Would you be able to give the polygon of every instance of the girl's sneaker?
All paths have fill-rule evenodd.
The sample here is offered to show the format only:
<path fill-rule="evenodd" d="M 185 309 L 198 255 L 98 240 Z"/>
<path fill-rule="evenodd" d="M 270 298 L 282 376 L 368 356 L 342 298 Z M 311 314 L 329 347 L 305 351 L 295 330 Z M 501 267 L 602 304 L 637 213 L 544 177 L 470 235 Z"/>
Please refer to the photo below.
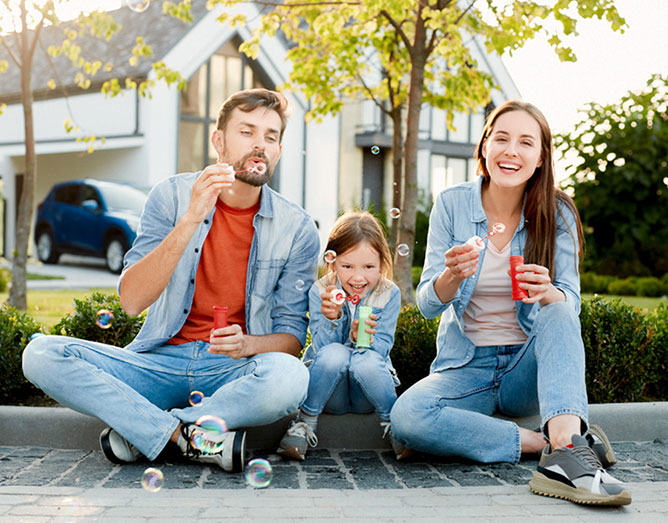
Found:
<path fill-rule="evenodd" d="M 552 450 L 549 444 L 543 450 L 538 466 L 529 484 L 530 490 L 536 494 L 565 499 L 576 503 L 615 506 L 631 504 L 631 494 L 622 483 L 611 476 L 604 470 L 596 455 L 584 437 L 577 435 L 572 436 L 572 448 L 565 447 Z"/>
<path fill-rule="evenodd" d="M 314 431 L 304 422 L 293 420 L 288 428 L 279 445 L 277 453 L 288 458 L 304 461 L 307 450 L 309 446 L 314 447 L 318 445 L 318 440 Z"/>
<path fill-rule="evenodd" d="M 584 436 L 589 445 L 597 456 L 603 467 L 607 469 L 617 463 L 615 454 L 607 437 L 602 428 L 594 424 L 590 424 L 588 433 Z"/>

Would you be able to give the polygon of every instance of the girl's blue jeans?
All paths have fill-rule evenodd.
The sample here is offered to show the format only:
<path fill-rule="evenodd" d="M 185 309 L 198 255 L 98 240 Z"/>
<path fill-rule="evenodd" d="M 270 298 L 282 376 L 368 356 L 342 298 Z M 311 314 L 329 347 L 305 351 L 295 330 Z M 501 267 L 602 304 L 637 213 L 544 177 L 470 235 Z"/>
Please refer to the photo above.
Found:
<path fill-rule="evenodd" d="M 433 373 L 413 385 L 398 398 L 391 413 L 392 435 L 399 441 L 411 449 L 443 456 L 459 456 L 482 462 L 518 462 L 521 454 L 519 428 L 514 422 L 491 417 L 497 412 L 510 417 L 521 417 L 540 413 L 543 432 L 547 435 L 546 423 L 553 417 L 563 414 L 573 414 L 579 416 L 586 429 L 588 409 L 585 381 L 584 348 L 581 337 L 579 319 L 573 310 L 562 301 L 542 308 L 537 315 L 532 331 L 524 345 L 476 347 L 474 358 L 464 366 Z"/>
<path fill-rule="evenodd" d="M 306 394 L 309 374 L 300 359 L 284 353 L 270 352 L 236 360 L 224 355 L 208 353 L 208 343 L 200 341 L 178 345 L 165 345 L 146 352 L 135 352 L 113 346 L 62 336 L 43 336 L 35 339 L 26 347 L 23 357 L 23 372 L 29 380 L 62 405 L 99 418 L 112 427 L 149 459 L 156 458 L 180 423 L 193 423 L 204 414 L 221 417 L 230 429 L 268 424 L 298 409 Z M 194 407 L 189 404 L 189 395 L 196 390 L 205 394 L 202 402 Z"/>
<path fill-rule="evenodd" d="M 323 410 L 333 414 L 377 412 L 381 420 L 389 420 L 391 409 L 396 399 L 395 383 L 394 379 L 381 355 L 371 349 L 357 349 L 338 343 L 332 343 L 317 350 L 309 369 L 310 376 L 307 397 L 300 410 L 309 415 L 319 415 Z"/>

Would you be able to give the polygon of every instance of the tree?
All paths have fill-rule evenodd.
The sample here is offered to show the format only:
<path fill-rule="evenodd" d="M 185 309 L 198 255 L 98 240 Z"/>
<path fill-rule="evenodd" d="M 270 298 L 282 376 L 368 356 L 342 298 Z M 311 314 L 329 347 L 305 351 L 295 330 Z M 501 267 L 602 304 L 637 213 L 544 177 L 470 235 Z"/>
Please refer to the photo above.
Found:
<path fill-rule="evenodd" d="M 626 93 L 618 103 L 606 105 L 590 103 L 581 110 L 583 118 L 569 134 L 557 136 L 555 140 L 565 158 L 573 157 L 568 168 L 569 186 L 574 192 L 574 199 L 585 228 L 587 266 L 598 273 L 623 276 L 652 274 L 659 277 L 668 271 L 668 76 L 652 75 L 643 91 Z"/>
<path fill-rule="evenodd" d="M 24 115 L 25 149 L 25 169 L 23 185 L 19 203 L 16 233 L 16 246 L 12 262 L 12 285 L 9 298 L 11 305 L 24 310 L 27 304 L 26 267 L 30 228 L 32 221 L 37 171 L 33 118 L 33 80 L 32 76 L 35 54 L 38 47 L 44 49 L 47 45 L 50 58 L 62 55 L 71 60 L 74 83 L 79 91 L 91 87 L 91 79 L 99 72 L 108 73 L 112 68 L 111 64 L 84 58 L 83 46 L 77 43 L 80 38 L 110 40 L 121 28 L 110 14 L 95 11 L 86 15 L 82 14 L 74 21 L 64 25 L 57 42 L 49 45 L 42 39 L 46 30 L 62 24 L 57 15 L 59 8 L 66 7 L 70 0 L 0 0 L 0 16 L 5 34 L 0 33 L 0 47 L 9 59 L 0 59 L 0 73 L 5 72 L 10 65 L 16 67 L 20 73 L 21 102 Z M 178 73 L 170 70 L 160 61 L 151 65 L 157 78 L 182 87 L 185 83 Z M 138 89 L 141 94 L 147 96 L 154 81 L 145 74 L 135 77 L 129 74 L 125 78 L 125 88 Z M 134 47 L 128 50 L 130 66 L 136 66 L 140 59 L 150 57 L 152 48 L 145 43 L 141 37 L 137 37 Z M 101 83 L 99 87 L 110 96 L 119 95 L 123 89 L 118 78 L 111 78 Z M 47 84 L 53 90 L 59 86 L 65 90 L 65 96 L 70 92 L 59 77 L 57 82 L 52 78 Z M 187 19 L 188 12 L 173 6 L 168 11 L 173 16 Z M 88 143 L 90 152 L 97 137 L 88 136 L 81 138 Z M 69 133 L 76 125 L 67 120 L 64 124 Z M 50 31 L 50 37 L 54 36 L 56 32 Z"/>
<path fill-rule="evenodd" d="M 255 1 L 265 12 L 251 39 L 239 49 L 254 58 L 257 54 L 262 35 L 274 36 L 280 28 L 289 41 L 288 55 L 294 67 L 285 88 L 303 92 L 311 104 L 308 117 L 315 118 L 339 112 L 346 99 L 362 97 L 372 100 L 393 122 L 393 138 L 394 206 L 401 209 L 398 236 L 395 244 L 414 245 L 418 192 L 417 177 L 418 129 L 421 110 L 424 102 L 448 111 L 448 125 L 452 125 L 454 113 L 471 111 L 488 104 L 493 79 L 479 68 L 469 49 L 469 44 L 474 37 L 483 42 L 488 51 L 501 54 L 521 48 L 528 40 L 540 34 L 550 35 L 548 41 L 562 60 L 575 60 L 574 54 L 564 41 L 564 37 L 577 35 L 576 28 L 579 18 L 605 18 L 614 30 L 622 30 L 624 23 L 611 0 L 525 0 L 521 1 L 477 0 L 370 0 L 350 1 L 286 0 L 282 2 Z M 401 290 L 403 303 L 414 302 L 411 272 L 413 253 L 411 248 L 407 256 L 395 256 L 395 275 Z M 233 24 L 245 24 L 245 17 L 223 14 L 219 20 Z M 231 6 L 244 0 L 209 0 L 209 6 L 220 4 Z"/>

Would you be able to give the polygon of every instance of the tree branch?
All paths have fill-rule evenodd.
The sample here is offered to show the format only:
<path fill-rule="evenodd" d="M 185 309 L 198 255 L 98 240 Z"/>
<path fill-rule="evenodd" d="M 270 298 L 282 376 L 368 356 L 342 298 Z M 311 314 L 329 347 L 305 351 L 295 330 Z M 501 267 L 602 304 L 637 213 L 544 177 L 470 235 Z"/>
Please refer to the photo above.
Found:
<path fill-rule="evenodd" d="M 390 114 L 387 109 L 383 105 L 383 104 L 378 101 L 377 98 L 369 88 L 359 72 L 360 71 L 356 71 L 356 75 L 361 83 L 363 88 L 367 93 L 368 97 L 373 101 L 375 105 L 379 107 L 381 111 L 388 115 Z"/>
<path fill-rule="evenodd" d="M 413 46 L 405 33 L 401 27 L 401 25 L 396 22 L 391 16 L 387 10 L 383 9 L 378 13 L 389 21 L 390 25 L 392 25 L 399 36 L 406 46 L 411 55 L 413 51 Z"/>
<path fill-rule="evenodd" d="M 6 44 L 5 38 L 0 37 L 0 41 L 14 63 L 20 68 L 21 66 L 19 58 L 17 57 L 7 43 Z"/>

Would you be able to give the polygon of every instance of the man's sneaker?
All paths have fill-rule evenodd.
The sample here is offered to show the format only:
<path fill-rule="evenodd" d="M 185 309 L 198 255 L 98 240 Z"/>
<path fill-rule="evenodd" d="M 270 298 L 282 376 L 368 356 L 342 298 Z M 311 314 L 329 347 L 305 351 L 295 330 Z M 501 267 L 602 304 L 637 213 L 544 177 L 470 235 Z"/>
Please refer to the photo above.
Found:
<path fill-rule="evenodd" d="M 602 428 L 597 425 L 593 424 L 589 426 L 589 430 L 585 437 L 589 445 L 597 456 L 603 467 L 608 468 L 612 466 L 617 462 L 615 454 L 607 437 Z"/>
<path fill-rule="evenodd" d="M 288 428 L 279 445 L 277 453 L 288 458 L 304 461 L 308 446 L 315 447 L 319 443 L 316 435 L 309 425 L 304 422 L 293 420 Z"/>
<path fill-rule="evenodd" d="M 383 439 L 389 434 L 390 442 L 393 450 L 395 454 L 397 460 L 403 460 L 409 457 L 414 454 L 414 451 L 408 448 L 397 440 L 394 437 L 391 431 L 391 421 L 381 421 L 380 424 L 383 431 Z"/>
<path fill-rule="evenodd" d="M 99 439 L 101 450 L 106 458 L 111 462 L 117 464 L 131 463 L 137 461 L 141 455 L 138 449 L 109 426 L 101 432 Z"/>
<path fill-rule="evenodd" d="M 573 435 L 572 440 L 573 448 L 565 447 L 551 450 L 549 443 L 543 451 L 538 466 L 529 484 L 530 490 L 536 494 L 565 499 L 576 503 L 615 506 L 631 504 L 631 494 L 622 483 L 611 476 L 603 469 L 595 453 L 589 446 L 585 438 L 578 435 Z"/>
<path fill-rule="evenodd" d="M 216 465 L 228 472 L 239 472 L 244 471 L 246 442 L 246 431 L 230 431 L 222 433 L 214 433 L 193 424 L 181 425 L 181 435 L 177 444 L 184 457 L 197 462 Z M 193 445 L 193 436 L 201 438 L 207 442 L 222 446 L 217 450 L 210 452 L 205 452 L 200 449 L 197 444 Z"/>

